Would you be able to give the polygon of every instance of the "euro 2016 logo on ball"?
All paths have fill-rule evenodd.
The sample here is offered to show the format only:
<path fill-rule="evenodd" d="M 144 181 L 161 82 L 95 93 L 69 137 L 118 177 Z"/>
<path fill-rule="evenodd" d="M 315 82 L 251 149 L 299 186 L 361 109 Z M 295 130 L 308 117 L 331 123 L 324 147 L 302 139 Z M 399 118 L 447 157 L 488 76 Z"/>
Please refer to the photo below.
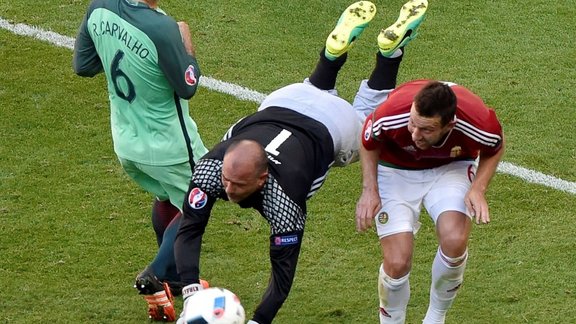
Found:
<path fill-rule="evenodd" d="M 188 201 L 191 208 L 195 209 L 199 209 L 203 208 L 206 204 L 208 199 L 207 195 L 202 190 L 198 188 L 195 188 L 190 191 L 190 193 L 188 197 Z"/>
<path fill-rule="evenodd" d="M 187 305 L 182 316 L 184 323 L 189 324 L 245 324 L 245 312 L 243 307 L 240 302 L 239 298 L 229 290 L 222 288 L 213 287 L 208 289 L 200 290 L 195 293 L 186 300 Z"/>

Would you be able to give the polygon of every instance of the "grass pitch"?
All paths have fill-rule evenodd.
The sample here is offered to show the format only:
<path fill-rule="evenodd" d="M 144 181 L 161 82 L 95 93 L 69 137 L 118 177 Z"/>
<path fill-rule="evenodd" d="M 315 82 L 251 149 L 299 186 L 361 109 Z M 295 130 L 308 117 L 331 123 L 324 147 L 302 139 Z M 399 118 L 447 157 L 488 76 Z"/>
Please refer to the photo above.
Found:
<path fill-rule="evenodd" d="M 147 321 L 144 301 L 131 286 L 135 275 L 155 256 L 155 241 L 149 215 L 152 199 L 124 175 L 112 150 L 105 80 L 100 76 L 90 80 L 76 77 L 71 70 L 71 50 L 0 29 L 0 279 L 1 323 L 141 323 Z M 576 136 L 574 131 L 576 86 L 575 39 L 571 33 L 576 9 L 569 3 L 528 0 L 521 3 L 485 0 L 473 2 L 430 1 L 430 10 L 416 41 L 410 44 L 400 72 L 400 82 L 418 78 L 432 78 L 462 83 L 483 97 L 494 108 L 502 122 L 508 141 L 505 161 L 572 182 L 576 181 Z M 475 226 L 470 243 L 470 257 L 463 286 L 446 323 L 572 323 L 576 317 L 576 257 L 574 236 L 575 195 L 498 173 L 488 194 L 493 222 L 487 226 Z M 163 0 L 159 5 L 173 16 L 191 25 L 203 74 L 265 93 L 290 83 L 301 81 L 313 68 L 325 38 L 348 1 L 292 1 L 279 3 L 241 0 L 213 2 Z M 334 169 L 322 189 L 309 203 L 309 219 L 296 280 L 291 295 L 277 317 L 276 323 L 376 323 L 379 248 L 374 232 L 359 234 L 354 231 L 354 207 L 360 192 L 360 168 Z M 214 285 L 227 287 L 239 295 L 249 315 L 257 304 L 268 279 L 267 224 L 252 210 L 242 210 L 235 205 L 219 203 L 207 231 L 202 262 L 202 275 Z M 13 23 L 25 23 L 74 38 L 89 1 L 32 2 L 20 0 L 6 0 L 0 8 L 0 17 Z M 202 88 L 191 101 L 191 112 L 208 147 L 216 143 L 231 123 L 256 109 L 256 104 Z M 379 12 L 350 53 L 338 84 L 342 96 L 351 100 L 360 80 L 370 76 L 379 29 L 393 22 L 403 1 L 376 2 Z M 437 242 L 429 219 L 422 215 L 423 227 L 417 236 L 408 323 L 420 323 L 428 303 L 429 273 Z"/>

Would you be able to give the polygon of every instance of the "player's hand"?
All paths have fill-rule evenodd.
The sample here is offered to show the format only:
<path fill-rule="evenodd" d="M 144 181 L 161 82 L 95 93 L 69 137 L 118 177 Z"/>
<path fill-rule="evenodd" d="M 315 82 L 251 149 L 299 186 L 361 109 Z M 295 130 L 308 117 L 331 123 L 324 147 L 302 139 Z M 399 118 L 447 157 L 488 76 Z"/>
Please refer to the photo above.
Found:
<path fill-rule="evenodd" d="M 196 55 L 195 51 L 195 47 L 192 41 L 191 33 L 189 27 L 187 23 L 182 21 L 178 21 L 180 22 L 177 22 L 179 28 L 183 43 L 188 54 L 195 57 Z"/>
<path fill-rule="evenodd" d="M 488 205 L 485 196 L 483 192 L 478 190 L 470 189 L 465 198 L 465 202 L 467 209 L 468 214 L 475 218 L 476 224 L 486 224 L 490 222 L 490 218 Z"/>
<path fill-rule="evenodd" d="M 372 226 L 373 219 L 377 212 L 379 212 L 381 208 L 381 202 L 380 197 L 377 190 L 363 190 L 356 207 L 356 227 L 357 231 L 362 232 L 366 230 Z"/>

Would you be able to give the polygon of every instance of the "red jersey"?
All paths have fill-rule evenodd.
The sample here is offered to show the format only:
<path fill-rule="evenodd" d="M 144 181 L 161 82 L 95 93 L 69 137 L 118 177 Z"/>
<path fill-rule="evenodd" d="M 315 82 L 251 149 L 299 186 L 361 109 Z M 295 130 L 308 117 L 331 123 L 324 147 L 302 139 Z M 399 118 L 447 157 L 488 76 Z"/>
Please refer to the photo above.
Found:
<path fill-rule="evenodd" d="M 500 150 L 502 146 L 502 129 L 494 111 L 486 106 L 481 98 L 462 86 L 447 82 L 457 96 L 456 125 L 437 145 L 425 150 L 418 149 L 412 140 L 411 134 L 407 127 L 409 120 L 410 111 L 415 95 L 431 80 L 417 80 L 403 84 L 391 92 L 387 100 L 379 106 L 372 114 L 368 116 L 364 124 L 362 141 L 364 147 L 368 150 L 380 149 L 379 163 L 388 166 L 404 169 L 425 169 L 432 168 L 447 164 L 457 160 L 472 160 L 478 157 L 479 153 L 491 155 Z"/>

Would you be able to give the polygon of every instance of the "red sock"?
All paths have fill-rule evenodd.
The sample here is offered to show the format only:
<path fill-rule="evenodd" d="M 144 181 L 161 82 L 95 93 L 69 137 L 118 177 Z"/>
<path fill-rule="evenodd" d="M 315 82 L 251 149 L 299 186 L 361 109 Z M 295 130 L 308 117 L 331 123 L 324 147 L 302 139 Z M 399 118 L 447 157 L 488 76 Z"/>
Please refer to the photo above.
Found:
<path fill-rule="evenodd" d="M 160 246 L 164 232 L 168 226 L 175 216 L 179 213 L 179 209 L 172 205 L 169 200 L 162 201 L 155 199 L 153 204 L 152 213 L 152 222 L 157 238 L 158 245 Z"/>

